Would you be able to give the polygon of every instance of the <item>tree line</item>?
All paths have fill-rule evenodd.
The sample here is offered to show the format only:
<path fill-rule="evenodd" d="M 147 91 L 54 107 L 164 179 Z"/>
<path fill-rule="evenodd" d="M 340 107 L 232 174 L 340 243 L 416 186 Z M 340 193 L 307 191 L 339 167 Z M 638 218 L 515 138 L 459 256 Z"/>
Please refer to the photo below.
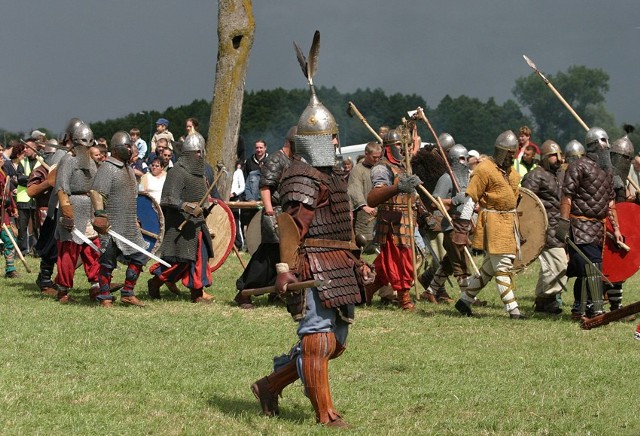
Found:
<path fill-rule="evenodd" d="M 369 142 L 374 138 L 359 119 L 350 117 L 346 110 L 349 101 L 353 102 L 375 130 L 382 125 L 393 127 L 400 124 L 402 117 L 408 117 L 407 111 L 422 107 L 437 132 L 447 131 L 452 134 L 457 142 L 483 153 L 491 153 L 495 139 L 502 131 L 509 129 L 516 130 L 522 125 L 529 125 L 533 131 L 533 140 L 540 144 L 547 139 L 554 139 L 562 146 L 572 139 L 584 140 L 584 130 L 555 96 L 534 73 L 517 79 L 512 91 L 515 98 L 498 105 L 493 97 L 485 101 L 463 95 L 456 97 L 446 96 L 435 106 L 429 106 L 423 97 L 416 94 L 387 94 L 381 89 L 360 89 L 350 93 L 342 93 L 334 87 L 321 87 L 317 89 L 318 97 L 333 114 L 339 126 L 341 145 Z M 307 88 L 290 90 L 278 89 L 245 92 L 241 119 L 239 155 L 246 146 L 246 155 L 250 154 L 254 143 L 259 139 L 265 140 L 270 151 L 275 151 L 282 145 L 285 132 L 297 122 L 300 115 L 309 102 L 310 94 Z M 589 126 L 599 125 L 609 133 L 611 141 L 623 135 L 622 124 L 618 125 L 614 117 L 606 108 L 606 93 L 609 89 L 609 76 L 604 70 L 572 65 L 567 71 L 546 76 Z M 154 121 L 161 116 L 170 120 L 170 129 L 176 138 L 184 134 L 184 126 L 186 118 L 193 117 L 199 119 L 204 135 L 209 122 L 211 106 L 208 100 L 198 99 L 187 105 L 167 108 L 163 111 L 154 110 L 128 114 L 124 117 L 91 123 L 95 136 L 109 139 L 115 131 L 135 127 L 139 128 L 143 139 L 148 140 L 155 129 Z M 418 124 L 422 140 L 428 142 L 434 141 L 425 125 Z M 21 137 L 20 132 L 12 133 L 0 130 L 6 138 Z M 637 132 L 630 135 L 632 142 L 640 141 Z M 631 120 L 621 120 L 637 127 Z"/>

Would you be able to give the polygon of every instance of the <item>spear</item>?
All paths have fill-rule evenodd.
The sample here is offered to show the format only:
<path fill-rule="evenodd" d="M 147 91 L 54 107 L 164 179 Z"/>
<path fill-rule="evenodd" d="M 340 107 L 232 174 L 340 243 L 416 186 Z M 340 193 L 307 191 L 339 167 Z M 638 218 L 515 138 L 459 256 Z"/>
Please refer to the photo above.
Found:
<path fill-rule="evenodd" d="M 545 83 L 574 117 L 583 128 L 587 131 L 590 130 L 588 126 L 575 111 L 557 90 L 553 85 L 539 70 L 530 58 L 529 59 L 526 55 L 522 55 L 526 62 L 536 73 Z M 632 178 L 628 176 L 627 179 L 632 186 L 637 190 L 640 190 L 640 188 L 636 182 Z"/>
<path fill-rule="evenodd" d="M 569 104 L 557 90 L 549 80 L 543 75 L 530 58 L 525 55 L 522 56 L 526 62 L 544 82 L 547 86 L 556 96 L 561 102 L 577 120 L 585 130 L 589 131 L 589 127 L 586 124 Z"/>

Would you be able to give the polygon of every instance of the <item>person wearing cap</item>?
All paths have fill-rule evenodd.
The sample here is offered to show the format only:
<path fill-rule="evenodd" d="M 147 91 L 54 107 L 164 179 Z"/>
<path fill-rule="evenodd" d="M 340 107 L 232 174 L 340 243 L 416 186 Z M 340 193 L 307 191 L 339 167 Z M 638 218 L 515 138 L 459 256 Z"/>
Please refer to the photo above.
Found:
<path fill-rule="evenodd" d="M 469 171 L 473 171 L 478 164 L 480 160 L 480 153 L 476 150 L 469 150 L 468 155 L 468 163 Z"/>
<path fill-rule="evenodd" d="M 151 151 L 155 153 L 156 149 L 157 143 L 160 138 L 165 138 L 167 141 L 169 147 L 172 151 L 172 144 L 175 140 L 173 135 L 168 129 L 169 125 L 169 121 L 164 118 L 159 118 L 156 122 L 156 131 L 153 136 L 151 140 Z"/>

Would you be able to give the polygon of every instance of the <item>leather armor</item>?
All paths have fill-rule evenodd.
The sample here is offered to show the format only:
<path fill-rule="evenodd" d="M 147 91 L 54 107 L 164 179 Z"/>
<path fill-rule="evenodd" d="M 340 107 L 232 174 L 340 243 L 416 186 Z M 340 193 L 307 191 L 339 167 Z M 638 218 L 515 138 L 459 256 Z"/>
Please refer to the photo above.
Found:
<path fill-rule="evenodd" d="M 548 221 L 548 228 L 546 238 L 546 248 L 559 248 L 565 246 L 564 242 L 555 236 L 557 226 L 560 215 L 560 208 L 561 190 L 559 180 L 553 172 L 545 169 L 540 165 L 525 175 L 522 182 L 522 187 L 529 189 L 541 200 L 546 210 Z M 527 217 L 522 217 L 525 221 Z"/>
<path fill-rule="evenodd" d="M 570 164 L 566 171 L 563 187 L 563 194 L 571 198 L 571 229 L 574 242 L 578 244 L 591 244 L 602 245 L 604 237 L 604 221 L 607 215 L 608 204 L 614 197 L 612 181 L 612 174 L 599 167 L 598 163 L 588 157 L 583 157 Z"/>

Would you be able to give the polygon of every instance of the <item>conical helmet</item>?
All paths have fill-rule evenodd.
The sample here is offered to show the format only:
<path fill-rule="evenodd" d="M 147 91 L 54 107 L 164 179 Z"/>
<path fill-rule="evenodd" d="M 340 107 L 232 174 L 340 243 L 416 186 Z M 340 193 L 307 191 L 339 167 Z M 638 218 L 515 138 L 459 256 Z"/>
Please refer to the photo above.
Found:
<path fill-rule="evenodd" d="M 549 160 L 550 156 L 557 155 L 559 159 L 562 153 L 561 147 L 553 140 L 546 140 L 542 145 L 540 150 L 541 158 L 541 162 L 543 167 L 548 170 L 552 170 Z"/>
<path fill-rule="evenodd" d="M 453 136 L 448 133 L 444 132 L 439 135 L 438 140 L 440 144 L 443 148 L 445 152 L 450 150 L 449 149 L 455 145 L 455 142 Z"/>

